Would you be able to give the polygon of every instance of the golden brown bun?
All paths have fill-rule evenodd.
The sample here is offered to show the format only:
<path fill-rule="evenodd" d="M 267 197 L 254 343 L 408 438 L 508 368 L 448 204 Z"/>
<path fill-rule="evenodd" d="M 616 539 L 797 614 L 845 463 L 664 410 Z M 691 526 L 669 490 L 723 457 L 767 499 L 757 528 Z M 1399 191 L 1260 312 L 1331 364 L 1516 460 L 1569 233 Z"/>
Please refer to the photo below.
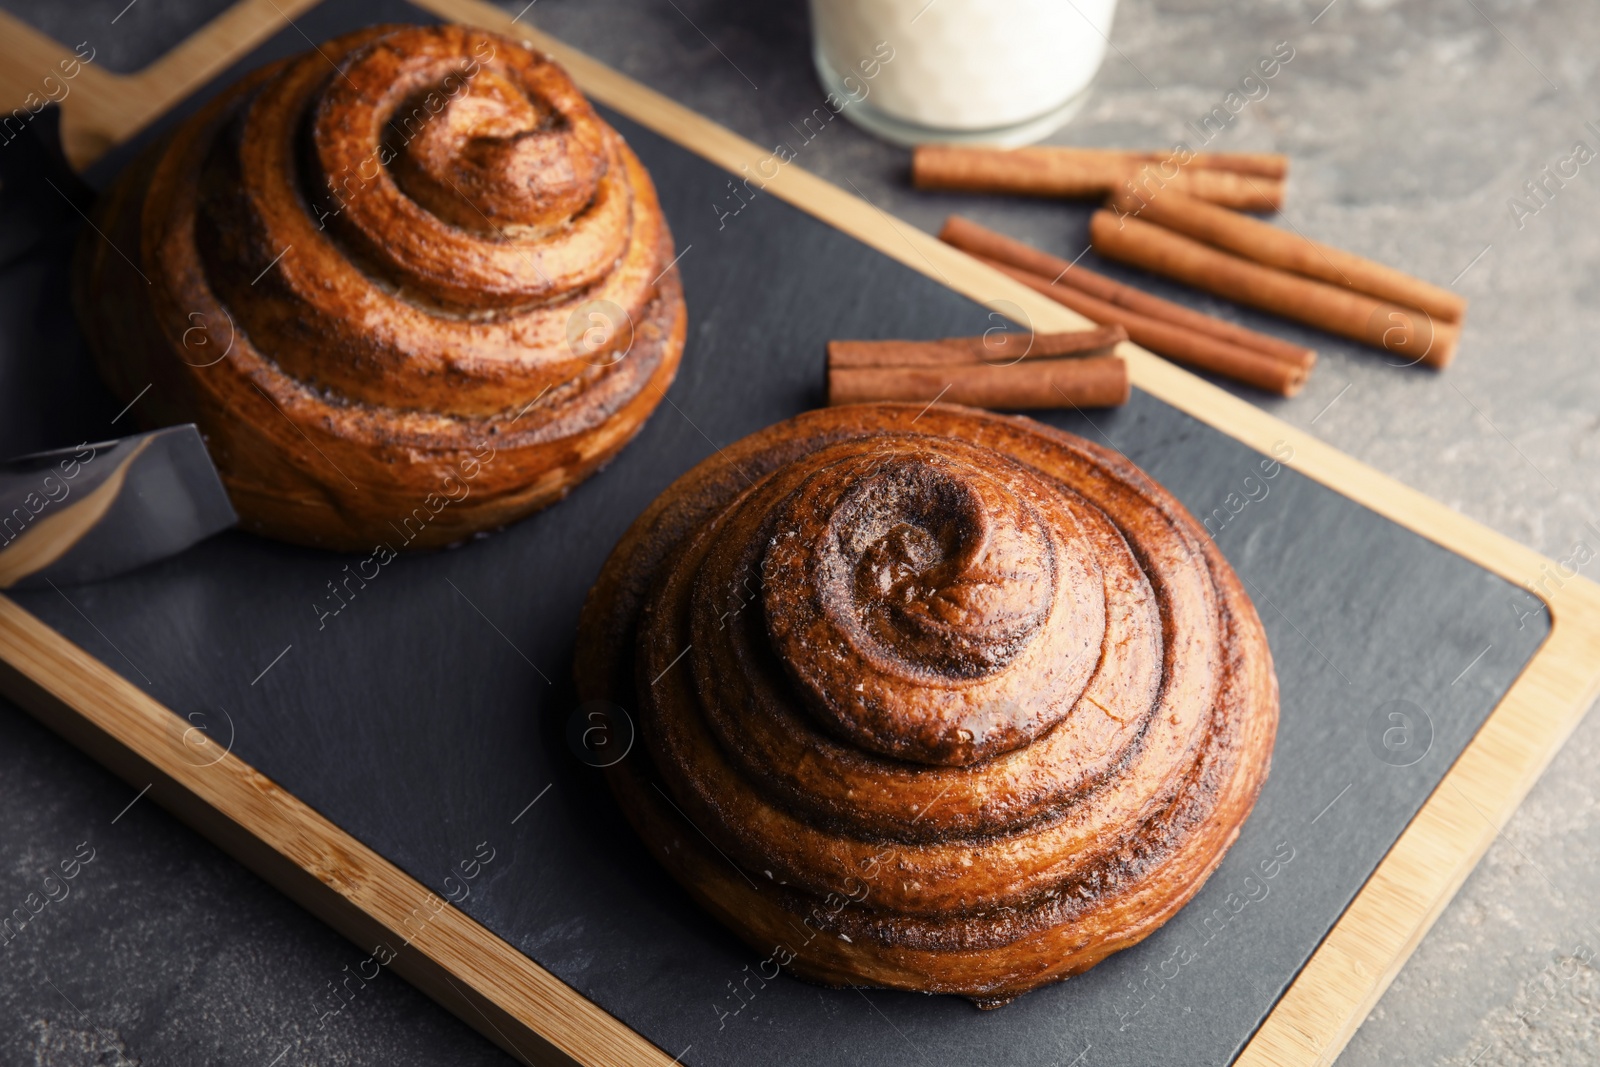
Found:
<path fill-rule="evenodd" d="M 582 614 L 576 670 L 581 698 L 618 705 L 638 723 L 640 744 L 607 771 L 616 797 L 654 854 L 697 898 L 758 951 L 816 981 L 963 994 L 988 1007 L 1077 972 L 1149 935 L 1195 894 L 1237 835 L 1266 775 L 1278 717 L 1277 684 L 1261 623 L 1234 573 L 1181 505 L 1122 456 L 1032 421 L 946 405 L 870 404 L 808 412 L 731 445 L 680 478 L 635 523 L 607 561 Z"/>
<path fill-rule="evenodd" d="M 559 498 L 611 457 L 637 432 L 673 379 L 685 336 L 685 312 L 671 239 L 648 174 L 554 62 L 504 38 L 468 28 L 379 26 L 344 36 L 245 77 L 146 152 L 101 199 L 81 250 L 75 284 L 80 318 L 105 378 L 126 402 L 150 387 L 135 409 L 147 423 L 198 422 L 245 527 L 288 540 L 343 549 L 440 546 L 507 523 Z"/>

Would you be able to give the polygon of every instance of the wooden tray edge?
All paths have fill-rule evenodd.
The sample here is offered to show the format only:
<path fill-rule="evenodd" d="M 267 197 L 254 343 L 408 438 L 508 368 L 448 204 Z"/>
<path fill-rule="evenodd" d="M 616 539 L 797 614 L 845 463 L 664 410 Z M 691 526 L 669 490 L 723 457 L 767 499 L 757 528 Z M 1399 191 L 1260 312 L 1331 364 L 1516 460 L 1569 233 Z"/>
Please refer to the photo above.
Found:
<path fill-rule="evenodd" d="M 381 942 L 397 954 L 388 966 L 522 1062 L 541 1065 L 583 1063 L 668 1067 L 672 1062 L 648 1041 L 230 752 L 216 755 L 185 737 L 189 723 L 5 596 L 0 596 L 0 692 L 138 790 L 149 786 L 149 797 L 368 952 Z"/>

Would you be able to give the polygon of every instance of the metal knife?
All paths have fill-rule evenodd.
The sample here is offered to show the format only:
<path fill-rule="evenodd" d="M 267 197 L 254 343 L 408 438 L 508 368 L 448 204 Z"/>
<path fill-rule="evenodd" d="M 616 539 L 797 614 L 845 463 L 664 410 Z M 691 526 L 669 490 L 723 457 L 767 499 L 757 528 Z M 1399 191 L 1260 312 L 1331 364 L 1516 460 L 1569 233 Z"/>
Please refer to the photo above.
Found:
<path fill-rule="evenodd" d="M 195 425 L 187 424 L 127 437 L 19 457 L 0 464 L 0 589 L 96 581 L 169 556 L 237 523 L 237 517 Z"/>

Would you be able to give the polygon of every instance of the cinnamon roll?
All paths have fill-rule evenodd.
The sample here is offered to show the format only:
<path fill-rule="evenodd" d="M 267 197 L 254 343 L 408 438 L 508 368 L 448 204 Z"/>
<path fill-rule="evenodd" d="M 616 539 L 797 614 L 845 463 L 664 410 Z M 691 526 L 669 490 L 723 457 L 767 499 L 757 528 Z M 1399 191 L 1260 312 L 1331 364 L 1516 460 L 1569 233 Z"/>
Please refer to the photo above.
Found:
<path fill-rule="evenodd" d="M 1081 971 L 1148 936 L 1195 894 L 1239 833 L 1267 773 L 1278 718 L 1278 688 L 1262 626 L 1237 577 L 1189 513 L 1126 458 L 1030 420 L 945 405 L 870 404 L 811 411 L 733 444 L 680 478 L 635 523 L 607 561 L 582 613 L 576 673 L 581 696 L 617 723 L 637 722 L 640 744 L 601 759 L 620 805 L 658 860 L 709 910 L 764 956 L 810 980 L 967 995 L 986 1008 Z"/>
<path fill-rule="evenodd" d="M 340 37 L 243 78 L 146 152 L 101 199 L 80 251 L 75 286 L 81 320 L 104 377 L 149 423 L 198 422 L 244 525 L 269 536 L 341 549 L 439 546 L 511 521 L 559 498 L 618 452 L 659 403 L 678 366 L 685 334 L 685 310 L 673 243 L 649 177 L 635 155 L 552 61 L 500 36 L 465 27 L 378 26 Z"/>

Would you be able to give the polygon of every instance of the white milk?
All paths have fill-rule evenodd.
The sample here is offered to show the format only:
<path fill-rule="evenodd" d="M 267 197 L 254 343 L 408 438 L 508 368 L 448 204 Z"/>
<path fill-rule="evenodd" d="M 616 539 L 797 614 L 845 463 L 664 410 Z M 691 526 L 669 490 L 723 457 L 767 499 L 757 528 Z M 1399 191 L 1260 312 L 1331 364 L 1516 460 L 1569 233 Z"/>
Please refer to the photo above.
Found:
<path fill-rule="evenodd" d="M 903 144 L 927 141 L 976 141 L 1020 145 L 1044 136 L 1074 114 L 1106 51 L 1116 0 L 811 0 L 815 63 L 824 87 L 847 103 L 843 113 L 871 131 Z"/>

